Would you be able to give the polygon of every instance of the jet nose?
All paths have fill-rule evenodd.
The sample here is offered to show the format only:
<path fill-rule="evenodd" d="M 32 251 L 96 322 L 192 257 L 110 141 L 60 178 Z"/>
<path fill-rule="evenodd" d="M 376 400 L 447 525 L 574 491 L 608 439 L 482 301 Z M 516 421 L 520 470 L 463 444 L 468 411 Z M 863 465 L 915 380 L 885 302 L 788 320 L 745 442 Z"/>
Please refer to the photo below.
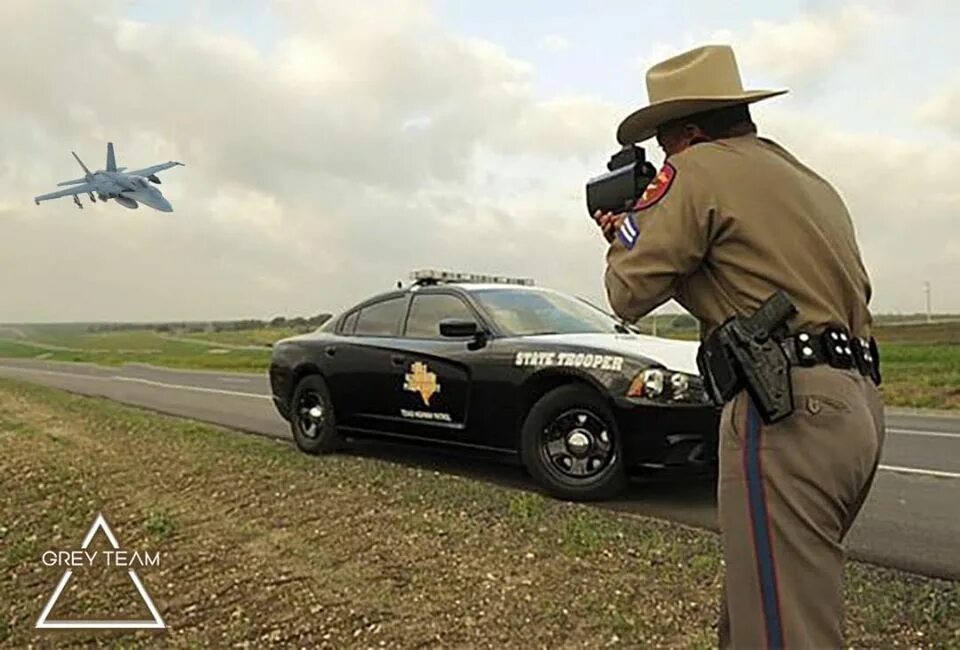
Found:
<path fill-rule="evenodd" d="M 161 196 L 157 200 L 157 210 L 164 212 L 172 212 L 173 210 L 172 206 L 169 201 L 165 198 Z"/>

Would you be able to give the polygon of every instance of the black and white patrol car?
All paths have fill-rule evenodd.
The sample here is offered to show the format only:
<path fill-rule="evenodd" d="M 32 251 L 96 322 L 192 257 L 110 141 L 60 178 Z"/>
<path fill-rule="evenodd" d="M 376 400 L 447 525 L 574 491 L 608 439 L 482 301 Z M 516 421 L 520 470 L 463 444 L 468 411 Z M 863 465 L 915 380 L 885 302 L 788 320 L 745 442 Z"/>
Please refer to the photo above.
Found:
<path fill-rule="evenodd" d="M 415 272 L 413 285 L 373 297 L 344 312 L 313 333 L 282 340 L 274 346 L 270 374 L 274 403 L 291 427 L 298 448 L 309 453 L 329 452 L 340 447 L 345 437 L 380 436 L 516 454 L 535 479 L 552 495 L 577 500 L 610 498 L 624 487 L 629 473 L 639 469 L 686 465 L 708 469 L 715 459 L 718 414 L 705 395 L 695 362 L 697 344 L 642 335 L 585 301 L 551 290 L 532 287 L 532 281 L 444 272 Z"/>

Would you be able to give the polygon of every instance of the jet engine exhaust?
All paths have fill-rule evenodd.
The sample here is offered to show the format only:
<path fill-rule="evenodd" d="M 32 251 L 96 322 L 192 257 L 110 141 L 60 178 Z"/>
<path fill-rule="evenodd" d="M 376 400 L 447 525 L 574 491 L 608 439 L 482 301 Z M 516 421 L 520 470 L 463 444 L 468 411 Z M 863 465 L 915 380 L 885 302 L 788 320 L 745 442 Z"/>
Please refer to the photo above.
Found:
<path fill-rule="evenodd" d="M 138 203 L 134 200 L 124 196 L 119 195 L 114 197 L 114 200 L 121 205 L 129 209 L 138 209 Z"/>

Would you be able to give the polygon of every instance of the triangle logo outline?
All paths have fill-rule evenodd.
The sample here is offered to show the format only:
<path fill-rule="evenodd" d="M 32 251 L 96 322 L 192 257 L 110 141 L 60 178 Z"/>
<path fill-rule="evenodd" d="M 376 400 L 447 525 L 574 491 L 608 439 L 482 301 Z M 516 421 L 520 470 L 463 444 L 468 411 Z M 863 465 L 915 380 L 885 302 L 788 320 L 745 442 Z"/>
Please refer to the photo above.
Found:
<path fill-rule="evenodd" d="M 152 600 L 134 569 L 128 569 L 128 575 L 153 618 L 140 620 L 48 620 L 49 615 L 72 576 L 72 569 L 67 568 L 40 615 L 35 625 L 35 629 L 165 629 L 166 625 Z M 85 550 L 91 542 L 97 530 L 102 530 L 114 550 L 121 550 L 117 539 L 102 513 L 98 514 L 87 533 L 81 546 L 81 550 Z"/>

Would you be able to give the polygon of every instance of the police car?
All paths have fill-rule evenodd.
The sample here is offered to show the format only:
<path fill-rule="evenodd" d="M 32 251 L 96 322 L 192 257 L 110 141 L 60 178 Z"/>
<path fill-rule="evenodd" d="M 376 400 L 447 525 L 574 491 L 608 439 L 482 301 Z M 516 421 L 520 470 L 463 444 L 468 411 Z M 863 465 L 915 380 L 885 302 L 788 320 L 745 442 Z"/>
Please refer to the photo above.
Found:
<path fill-rule="evenodd" d="M 554 290 L 534 287 L 530 280 L 438 271 L 417 271 L 410 286 L 372 297 L 327 322 L 316 332 L 283 340 L 275 344 L 269 373 L 275 406 L 290 423 L 297 447 L 313 455 L 339 449 L 346 437 L 381 437 L 504 452 L 518 457 L 538 483 L 550 494 L 569 500 L 609 499 L 624 487 L 629 473 L 643 469 L 686 466 L 708 469 L 715 462 L 717 411 L 708 400 L 696 367 L 696 343 L 645 336 L 585 301 Z"/>

